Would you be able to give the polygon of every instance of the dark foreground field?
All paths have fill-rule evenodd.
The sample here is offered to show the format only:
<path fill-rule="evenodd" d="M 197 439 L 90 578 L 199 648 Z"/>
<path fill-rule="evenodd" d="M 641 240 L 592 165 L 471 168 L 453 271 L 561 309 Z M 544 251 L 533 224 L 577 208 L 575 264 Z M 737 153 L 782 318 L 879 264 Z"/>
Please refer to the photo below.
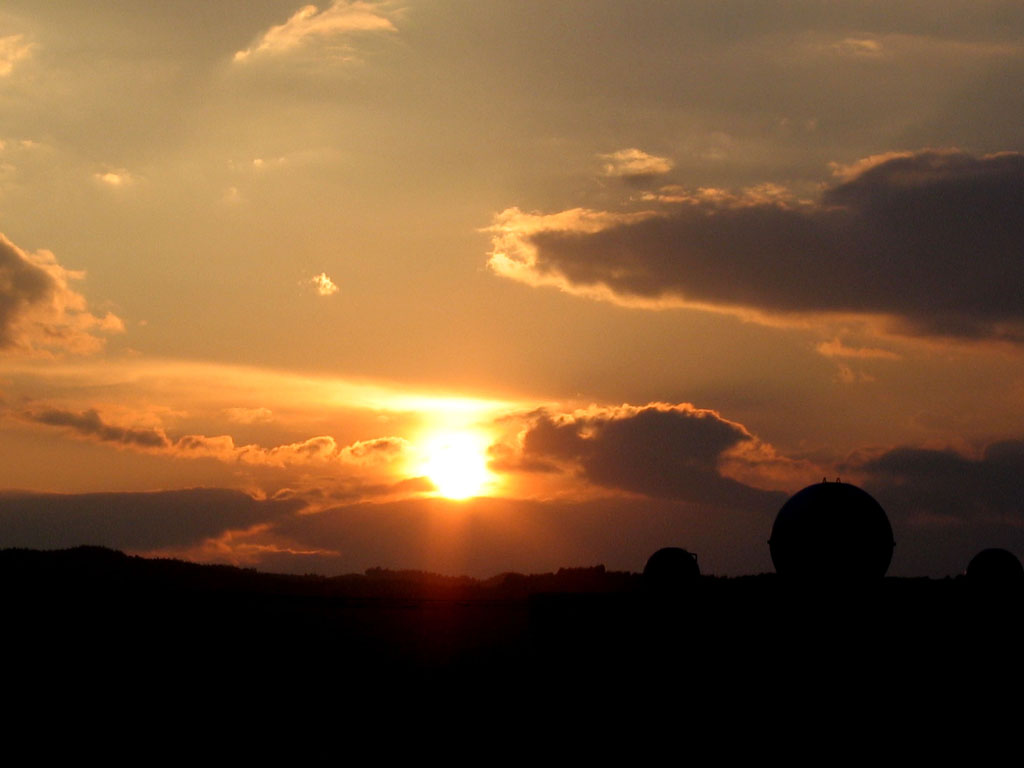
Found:
<path fill-rule="evenodd" d="M 972 585 L 965 579 L 886 579 L 868 583 L 794 584 L 771 575 L 730 579 L 704 578 L 683 589 L 651 591 L 639 575 L 584 568 L 532 576 L 508 574 L 484 581 L 385 570 L 335 578 L 270 575 L 241 569 L 129 557 L 109 549 L 83 548 L 56 552 L 0 551 L 7 691 L 31 699 L 45 693 L 114 690 L 150 703 L 172 697 L 206 703 L 287 702 L 298 707 L 324 700 L 416 699 L 429 702 L 442 695 L 521 701 L 598 698 L 612 703 L 667 697 L 679 707 L 755 706 L 768 709 L 795 698 L 831 706 L 839 702 L 883 700 L 900 708 L 972 701 L 974 707 L 1005 685 L 1015 690 L 1021 679 L 1021 594 L 1013 589 Z"/>

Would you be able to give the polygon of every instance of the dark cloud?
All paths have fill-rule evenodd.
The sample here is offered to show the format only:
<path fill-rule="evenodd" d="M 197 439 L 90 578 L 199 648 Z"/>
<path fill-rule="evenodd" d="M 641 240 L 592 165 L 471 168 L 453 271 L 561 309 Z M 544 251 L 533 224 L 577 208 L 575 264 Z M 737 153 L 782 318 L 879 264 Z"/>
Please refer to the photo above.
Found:
<path fill-rule="evenodd" d="M 654 404 L 642 407 L 625 406 L 614 409 L 592 409 L 569 416 L 553 416 L 543 411 L 535 415 L 523 437 L 521 456 L 524 468 L 546 467 L 555 461 L 575 466 L 584 478 L 595 485 L 638 493 L 653 497 L 669 498 L 722 507 L 773 507 L 782 502 L 783 495 L 750 487 L 720 473 L 719 464 L 724 452 L 755 440 L 742 426 L 724 419 L 713 411 L 696 409 L 686 404 L 674 405 Z"/>
<path fill-rule="evenodd" d="M 27 260 L 19 249 L 3 237 L 0 241 L 0 348 L 8 348 L 15 345 L 15 321 L 31 306 L 48 302 L 56 289 L 55 281 L 45 270 Z"/>
<path fill-rule="evenodd" d="M 867 486 L 881 498 L 885 499 L 894 513 L 902 516 L 923 515 L 964 520 L 1006 520 L 1024 528 L 1024 440 L 1007 440 L 990 444 L 979 458 L 970 458 L 954 451 L 903 447 L 894 449 L 859 465 L 857 469 L 868 474 Z"/>
<path fill-rule="evenodd" d="M 80 434 L 92 437 L 100 441 L 145 448 L 168 448 L 171 444 L 164 433 L 157 429 L 135 429 L 118 427 L 104 423 L 95 409 L 89 409 L 79 414 L 52 409 L 25 415 L 31 421 L 52 426 L 67 427 Z"/>
<path fill-rule="evenodd" d="M 882 505 L 890 516 L 896 541 L 891 574 L 908 576 L 941 576 L 963 572 L 972 557 L 986 547 L 1006 548 L 1020 556 L 1024 553 L 1024 439 L 993 442 L 977 457 L 969 457 L 955 451 L 905 447 L 894 448 L 874 458 L 851 463 L 848 467 L 864 475 L 864 486 Z"/>
<path fill-rule="evenodd" d="M 97 317 L 87 311 L 85 298 L 68 287 L 68 281 L 82 276 L 60 266 L 51 253 L 44 251 L 28 255 L 0 233 L 0 351 L 18 350 L 29 352 L 44 350 L 59 350 L 81 353 L 96 352 L 104 343 L 95 331 L 123 331 L 123 323 L 115 316 Z"/>
<path fill-rule="evenodd" d="M 303 503 L 296 500 L 259 500 L 239 491 L 220 489 L 190 489 L 145 493 L 38 494 L 12 491 L 0 492 L 0 541 L 5 547 L 62 548 L 86 544 L 141 551 L 191 546 L 227 531 L 280 520 L 301 508 Z"/>
<path fill-rule="evenodd" d="M 419 477 L 405 478 L 396 482 L 383 482 L 377 483 L 356 481 L 340 482 L 336 479 L 330 484 L 325 483 L 309 487 L 279 489 L 272 498 L 301 500 L 304 504 L 321 508 L 344 503 L 352 503 L 382 497 L 392 497 L 428 493 L 437 489 L 427 477 Z"/>
<path fill-rule="evenodd" d="M 1024 306 L 1019 291 L 1024 282 L 1024 154 L 1012 152 L 976 157 L 962 151 L 925 151 L 869 158 L 845 170 L 842 180 L 826 190 L 817 202 L 804 204 L 752 194 L 739 196 L 705 190 L 690 196 L 675 196 L 667 210 L 639 216 L 570 210 L 550 217 L 503 214 L 491 264 L 501 274 L 537 284 L 557 284 L 568 290 L 591 294 L 602 288 L 618 299 L 688 303 L 770 315 L 828 313 L 890 316 L 895 331 L 911 334 L 996 338 L 1024 342 Z"/>

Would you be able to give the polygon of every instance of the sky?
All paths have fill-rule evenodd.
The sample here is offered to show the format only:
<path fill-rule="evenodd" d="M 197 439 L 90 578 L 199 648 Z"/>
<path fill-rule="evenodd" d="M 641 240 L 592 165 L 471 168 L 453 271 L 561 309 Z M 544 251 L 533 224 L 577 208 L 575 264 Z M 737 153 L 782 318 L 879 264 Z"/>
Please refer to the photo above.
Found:
<path fill-rule="evenodd" d="M 338 574 L 385 566 L 478 576 L 594 565 L 637 572 L 656 548 L 678 545 L 696 553 L 705 574 L 770 573 L 770 525 L 788 495 L 827 476 L 861 485 L 887 509 L 896 541 L 890 575 L 935 577 L 959 573 L 982 547 L 1003 547 L 1024 556 L 1024 9 L 1019 2 L 936 0 L 541 2 L 537 0 L 236 1 L 6 3 L 0 14 L 0 546 L 97 546 L 284 572 Z"/>

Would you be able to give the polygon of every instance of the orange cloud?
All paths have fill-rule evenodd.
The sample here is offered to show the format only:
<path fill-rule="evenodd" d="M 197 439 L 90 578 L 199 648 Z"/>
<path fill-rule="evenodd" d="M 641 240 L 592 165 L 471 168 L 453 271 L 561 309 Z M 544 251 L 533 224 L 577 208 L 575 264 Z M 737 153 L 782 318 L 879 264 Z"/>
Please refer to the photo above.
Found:
<path fill-rule="evenodd" d="M 674 166 L 670 159 L 649 154 L 637 148 L 627 148 L 599 156 L 605 161 L 603 168 L 603 175 L 610 177 L 639 178 L 667 174 Z"/>
<path fill-rule="evenodd" d="M 816 347 L 817 352 L 826 357 L 853 358 L 871 358 L 895 360 L 902 359 L 899 354 L 886 349 L 866 347 L 847 347 L 839 338 L 835 338 L 830 341 L 821 342 Z"/>
<path fill-rule="evenodd" d="M 98 334 L 124 331 L 122 320 L 109 312 L 104 316 L 94 315 L 89 311 L 84 297 L 69 287 L 70 281 L 83 279 L 84 273 L 65 269 L 48 250 L 27 254 L 0 233 L 0 352 L 45 356 L 58 352 L 89 354 L 100 350 L 106 341 Z"/>
<path fill-rule="evenodd" d="M 253 444 L 238 446 L 231 435 L 209 436 L 191 433 L 172 440 L 161 427 L 125 427 L 106 422 L 94 408 L 79 413 L 52 408 L 23 412 L 21 418 L 32 423 L 67 429 L 79 437 L 123 448 L 161 453 L 181 458 L 212 458 L 223 462 L 274 467 L 338 464 L 353 466 L 365 466 L 385 464 L 402 458 L 410 445 L 401 437 L 384 437 L 340 447 L 333 437 L 324 435 L 297 442 L 267 448 Z"/>
<path fill-rule="evenodd" d="M 270 409 L 262 407 L 255 408 L 234 407 L 223 410 L 225 414 L 231 421 L 242 424 L 266 423 L 273 420 L 273 414 Z"/>

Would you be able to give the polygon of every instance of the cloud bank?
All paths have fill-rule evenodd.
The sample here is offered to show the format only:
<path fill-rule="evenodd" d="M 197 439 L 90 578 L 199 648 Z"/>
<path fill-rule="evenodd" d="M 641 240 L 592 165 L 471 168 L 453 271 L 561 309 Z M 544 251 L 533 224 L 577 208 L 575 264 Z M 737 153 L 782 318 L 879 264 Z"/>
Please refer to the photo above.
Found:
<path fill-rule="evenodd" d="M 221 489 L 189 489 L 146 493 L 40 494 L 14 491 L 0 492 L 0 538 L 6 547 L 61 548 L 92 544 L 136 551 L 191 546 L 232 529 L 246 528 L 279 520 L 304 506 L 299 500 L 258 500 L 240 491 Z"/>
<path fill-rule="evenodd" d="M 329 435 L 316 436 L 302 441 L 274 446 L 269 448 L 253 444 L 237 445 L 231 435 L 212 436 L 191 434 L 172 439 L 159 427 L 124 427 L 107 423 L 94 408 L 78 413 L 61 409 L 41 409 L 22 412 L 21 417 L 27 421 L 48 426 L 65 428 L 81 438 L 122 448 L 162 453 L 181 458 L 213 458 L 224 462 L 281 468 L 291 466 L 338 464 L 365 466 L 390 462 L 402 458 L 409 448 L 408 442 L 400 437 L 382 437 L 341 446 Z"/>
<path fill-rule="evenodd" d="M 1024 439 L 1012 439 L 990 443 L 978 457 L 969 457 L 955 451 L 907 447 L 894 448 L 857 466 L 858 470 L 867 474 L 867 483 L 872 490 L 887 500 L 894 509 L 903 515 L 933 519 L 944 518 L 951 520 L 997 520 L 1011 523 L 1024 529 Z"/>
<path fill-rule="evenodd" d="M 695 408 L 688 404 L 673 405 L 654 403 L 645 406 L 595 407 L 570 414 L 551 414 L 543 410 L 534 413 L 520 436 L 520 445 L 516 454 L 498 454 L 495 467 L 531 471 L 557 471 L 567 467 L 589 483 L 605 488 L 717 507 L 769 509 L 785 500 L 782 494 L 755 488 L 722 473 L 722 465 L 733 451 L 755 445 L 756 439 L 740 424 L 726 420 L 714 411 Z"/>
<path fill-rule="evenodd" d="M 90 313 L 84 297 L 69 287 L 70 281 L 82 278 L 85 274 L 68 270 L 60 265 L 52 253 L 43 250 L 28 255 L 0 233 L 0 352 L 44 355 L 59 352 L 85 354 L 97 352 L 106 343 L 100 333 L 123 331 L 123 322 L 111 312 L 102 317 Z"/>
<path fill-rule="evenodd" d="M 1024 439 L 1016 438 L 990 443 L 976 455 L 966 455 L 954 450 L 904 446 L 890 449 L 873 457 L 851 461 L 847 467 L 863 478 L 863 485 L 884 507 L 892 521 L 897 544 L 892 567 L 899 574 L 940 576 L 963 572 L 972 557 L 984 548 L 1001 547 L 1019 553 L 1024 551 Z"/>
<path fill-rule="evenodd" d="M 497 216 L 491 230 L 494 236 L 489 265 L 497 274 L 533 285 L 554 285 L 570 293 L 647 307 L 694 306 L 774 322 L 796 317 L 828 315 L 884 318 L 887 331 L 908 335 L 1024 341 L 1024 305 L 1019 296 L 1024 281 L 1024 154 L 1015 152 L 978 156 L 957 150 L 926 150 L 877 156 L 837 170 L 837 180 L 813 202 L 794 201 L 784 196 L 704 190 L 663 199 L 661 209 L 622 213 L 575 209 L 553 214 L 528 214 L 512 207 Z"/>

